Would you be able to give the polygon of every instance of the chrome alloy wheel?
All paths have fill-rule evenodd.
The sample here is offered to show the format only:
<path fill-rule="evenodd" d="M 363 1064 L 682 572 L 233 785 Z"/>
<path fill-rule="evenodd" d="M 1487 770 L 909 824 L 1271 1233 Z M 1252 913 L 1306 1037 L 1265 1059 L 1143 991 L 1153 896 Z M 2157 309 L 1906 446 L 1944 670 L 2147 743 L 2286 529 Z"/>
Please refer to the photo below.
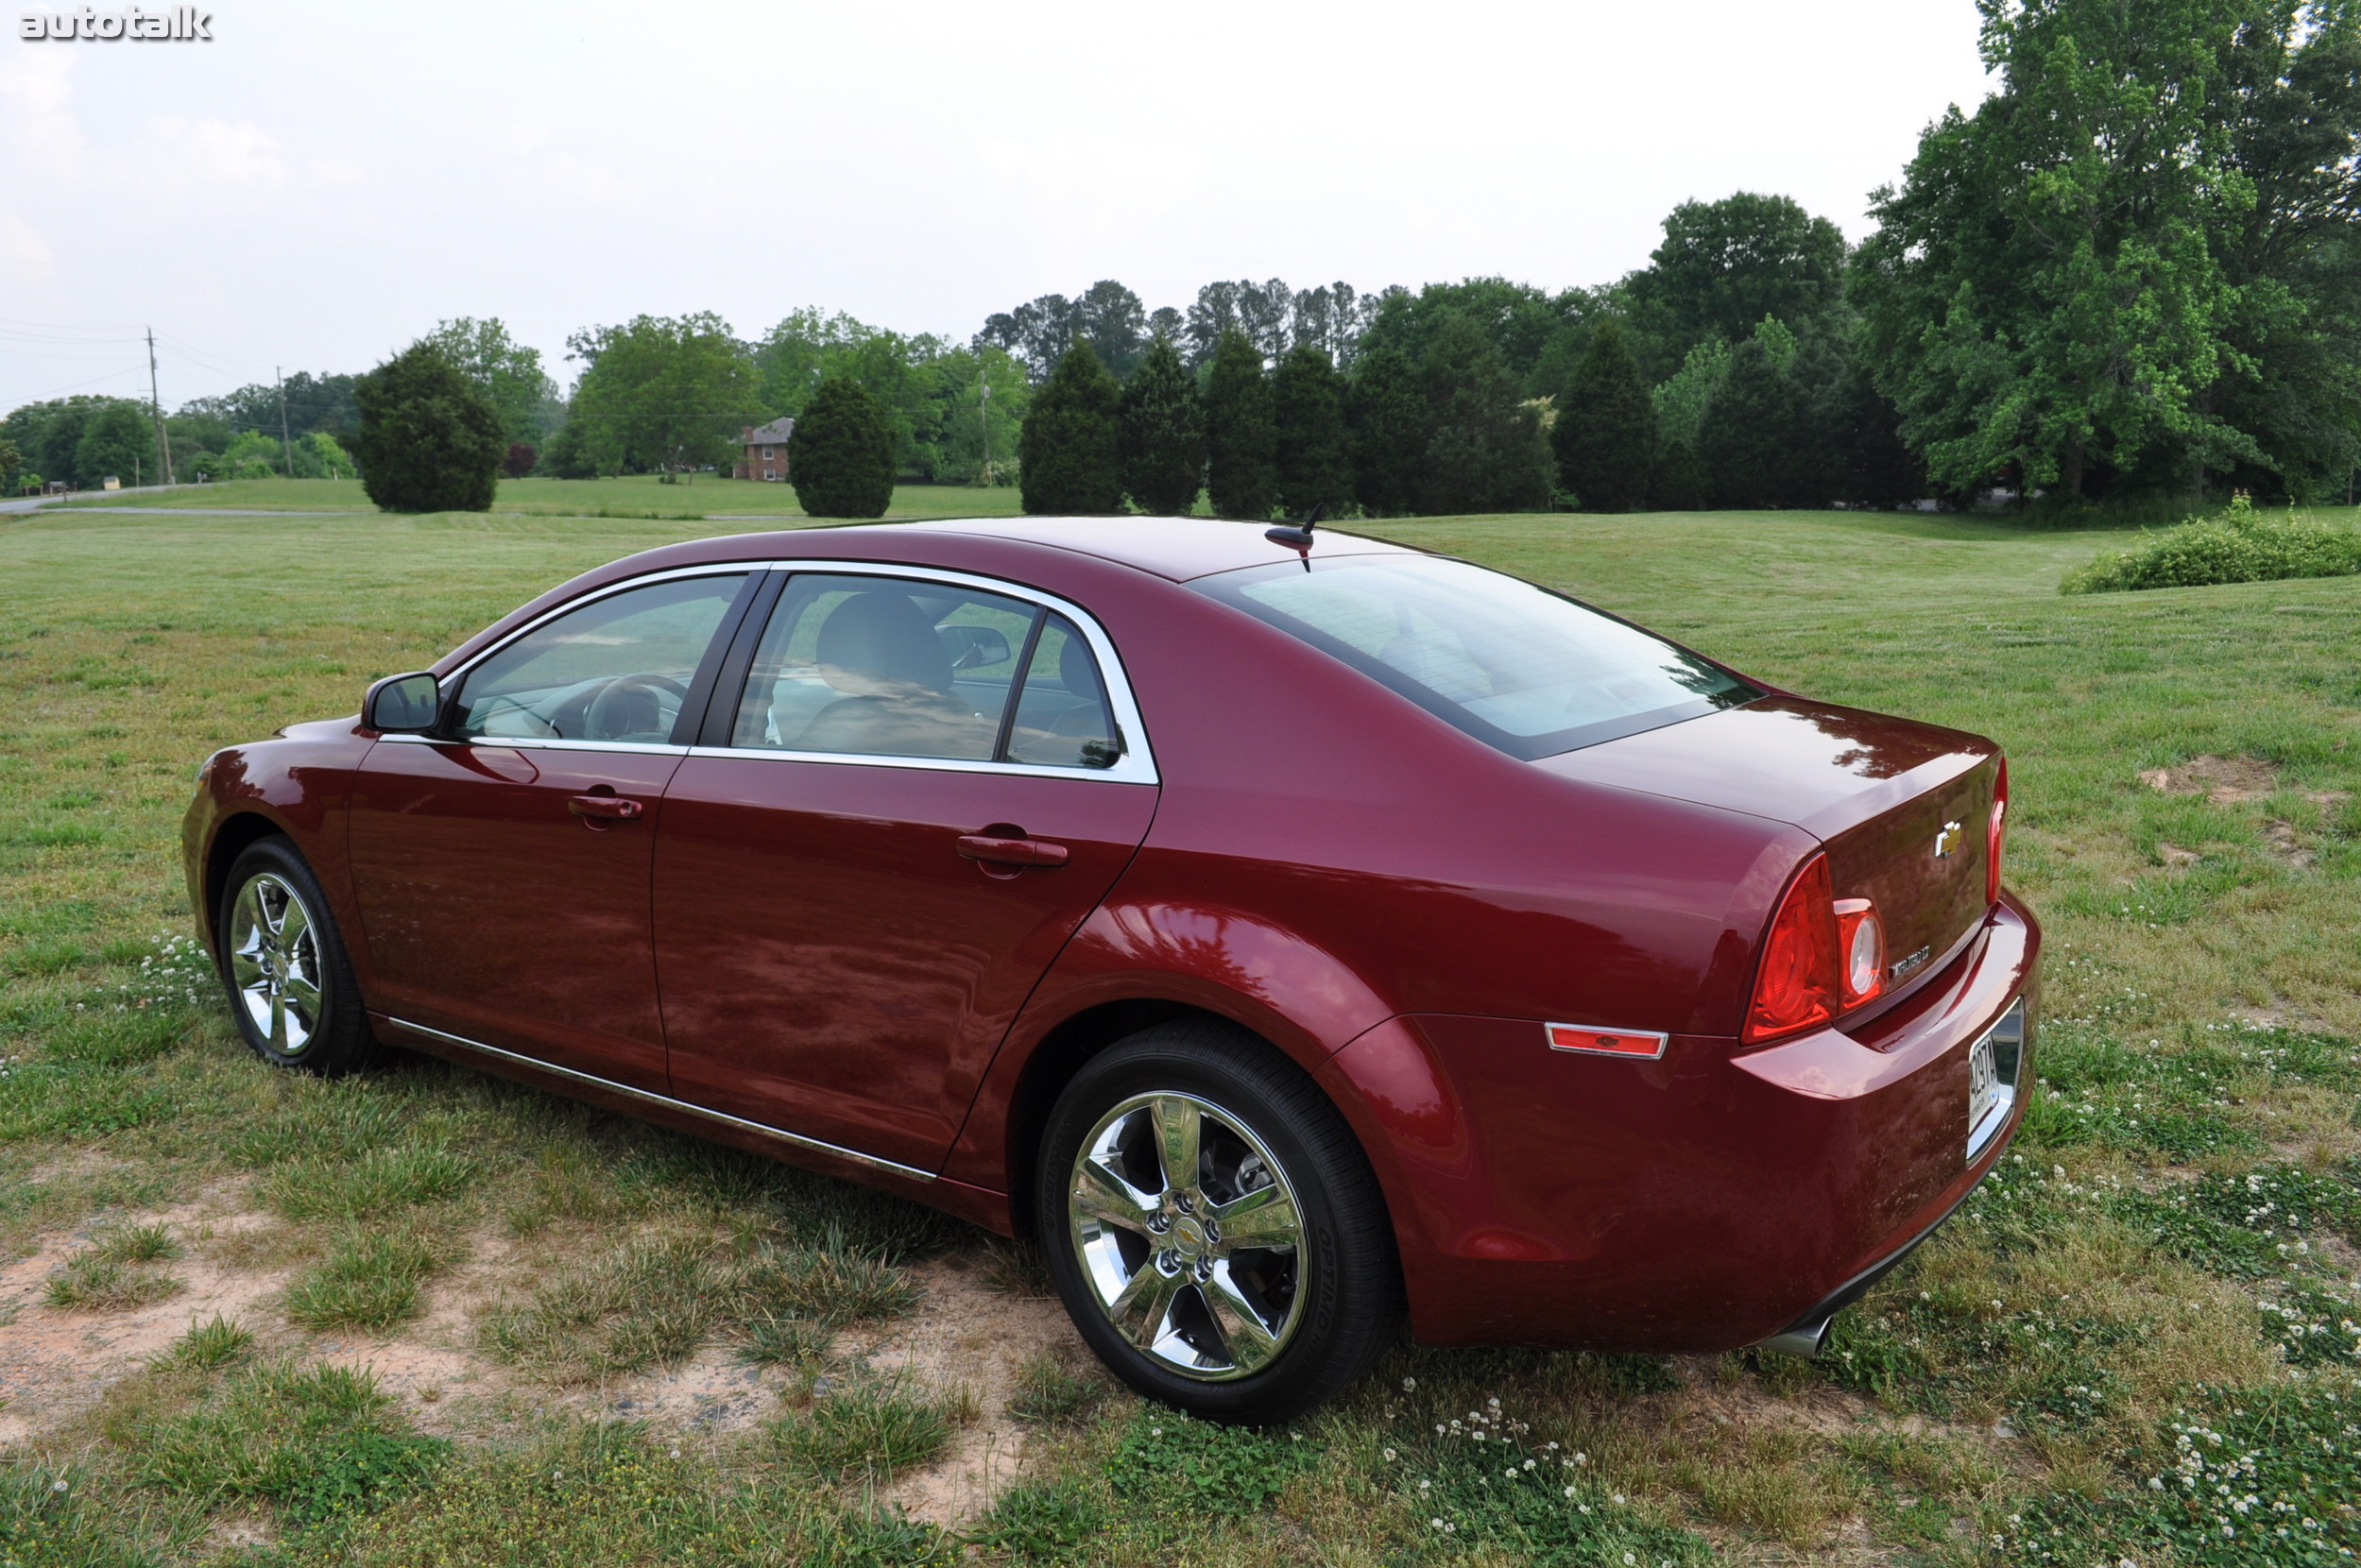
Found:
<path fill-rule="evenodd" d="M 1101 1309 L 1119 1333 L 1162 1368 L 1195 1380 L 1217 1381 L 1247 1376 L 1268 1365 L 1297 1327 L 1309 1264 L 1297 1195 L 1286 1173 L 1257 1135 L 1230 1113 L 1190 1094 L 1161 1092 L 1132 1097 L 1106 1112 L 1081 1145 L 1072 1168 L 1068 1208 L 1076 1259 Z"/>
<path fill-rule="evenodd" d="M 267 871 L 254 876 L 240 889 L 231 909 L 230 963 L 236 1000 L 273 1055 L 291 1057 L 301 1053 L 320 1025 L 322 1000 L 320 951 L 310 912 L 291 883 Z"/>

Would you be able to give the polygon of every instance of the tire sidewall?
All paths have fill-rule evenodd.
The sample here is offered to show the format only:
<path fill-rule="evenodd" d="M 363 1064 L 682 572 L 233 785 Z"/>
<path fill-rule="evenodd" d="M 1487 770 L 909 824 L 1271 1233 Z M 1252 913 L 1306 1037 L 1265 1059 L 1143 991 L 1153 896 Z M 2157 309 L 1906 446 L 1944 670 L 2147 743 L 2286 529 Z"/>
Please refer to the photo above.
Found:
<path fill-rule="evenodd" d="M 1388 1260 L 1354 1257 L 1340 1226 L 1334 1188 L 1339 1176 L 1308 1142 L 1301 1111 L 1278 1101 L 1257 1079 L 1266 1075 L 1232 1071 L 1219 1059 L 1176 1041 L 1142 1038 L 1112 1049 L 1086 1065 L 1061 1096 L 1044 1134 L 1036 1177 L 1036 1230 L 1058 1291 L 1084 1339 L 1105 1364 L 1138 1393 L 1210 1420 L 1253 1424 L 1284 1418 L 1326 1395 L 1336 1381 L 1339 1321 L 1347 1294 L 1358 1288 L 1382 1288 L 1373 1277 Z M 1252 1129 L 1282 1167 L 1295 1194 L 1309 1263 L 1293 1332 L 1273 1365 L 1247 1377 L 1218 1381 L 1193 1379 L 1167 1370 L 1132 1346 L 1105 1317 L 1075 1254 L 1068 1201 L 1073 1160 L 1084 1139 L 1111 1107 L 1137 1095 L 1177 1091 L 1206 1100 Z"/>
<path fill-rule="evenodd" d="M 239 854 L 226 880 L 216 917 L 218 963 L 235 1024 L 248 1047 L 263 1060 L 277 1066 L 316 1071 L 334 1070 L 337 1042 L 350 1031 L 346 1014 L 352 1005 L 350 973 L 338 931 L 322 889 L 299 854 L 281 837 L 261 839 Z M 279 1052 L 255 1029 L 237 986 L 231 963 L 234 909 L 240 893 L 259 875 L 275 876 L 291 887 L 303 905 L 317 952 L 321 1000 L 318 1025 L 301 1050 L 291 1053 Z"/>

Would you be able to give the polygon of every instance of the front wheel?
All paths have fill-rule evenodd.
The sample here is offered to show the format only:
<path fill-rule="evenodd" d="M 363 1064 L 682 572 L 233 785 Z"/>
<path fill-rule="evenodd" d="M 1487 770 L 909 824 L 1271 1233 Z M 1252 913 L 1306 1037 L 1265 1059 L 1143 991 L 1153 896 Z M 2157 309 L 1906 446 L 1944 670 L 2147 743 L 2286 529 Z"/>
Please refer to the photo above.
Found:
<path fill-rule="evenodd" d="M 1060 1098 L 1043 1141 L 1036 1177 L 1037 1224 L 1059 1292 L 1084 1338 L 1114 1372 L 1141 1393 L 1212 1420 L 1264 1425 L 1315 1406 L 1361 1374 L 1389 1343 L 1401 1318 L 1398 1270 L 1386 1212 L 1364 1156 L 1343 1119 L 1306 1075 L 1260 1041 L 1210 1019 L 1152 1027 L 1089 1061 Z"/>
<path fill-rule="evenodd" d="M 265 838 L 247 848 L 234 862 L 226 884 L 215 928 L 233 1017 L 250 1048 L 267 1063 L 333 1077 L 367 1066 L 376 1054 L 376 1046 L 349 961 L 324 895 L 303 858 L 284 839 Z"/>

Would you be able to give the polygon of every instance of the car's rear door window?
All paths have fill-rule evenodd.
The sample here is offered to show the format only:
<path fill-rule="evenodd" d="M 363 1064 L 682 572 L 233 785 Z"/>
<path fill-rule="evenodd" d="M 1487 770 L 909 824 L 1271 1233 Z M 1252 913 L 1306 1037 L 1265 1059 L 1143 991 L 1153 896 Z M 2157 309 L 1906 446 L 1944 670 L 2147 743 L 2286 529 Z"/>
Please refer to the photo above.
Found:
<path fill-rule="evenodd" d="M 452 723 L 459 735 L 472 739 L 583 741 L 636 744 L 667 744 L 706 653 L 748 575 L 736 572 L 663 580 L 608 594 L 537 626 L 476 664 L 463 678 Z"/>
<path fill-rule="evenodd" d="M 1111 768 L 1124 750 L 1090 644 L 1069 619 L 1040 605 L 965 584 L 878 574 L 796 571 L 788 581 L 756 642 L 727 737 L 731 747 L 845 757 L 887 757 L 1086 769 Z"/>
<path fill-rule="evenodd" d="M 1445 557 L 1360 555 L 1248 569 L 1202 579 L 1193 586 L 1332 655 L 1489 744 L 1525 759 L 1548 756 L 1752 701 L 1764 693 L 1718 666 L 1614 617 L 1514 577 Z"/>

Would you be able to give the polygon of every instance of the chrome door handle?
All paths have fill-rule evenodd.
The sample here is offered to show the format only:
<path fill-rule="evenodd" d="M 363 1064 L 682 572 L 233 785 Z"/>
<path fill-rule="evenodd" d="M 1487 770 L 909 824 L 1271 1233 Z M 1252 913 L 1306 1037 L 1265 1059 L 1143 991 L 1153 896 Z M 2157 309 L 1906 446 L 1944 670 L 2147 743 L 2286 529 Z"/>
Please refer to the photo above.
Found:
<path fill-rule="evenodd" d="M 957 853 L 964 858 L 997 864 L 1050 868 L 1062 866 L 1069 862 L 1069 850 L 1064 845 L 1037 839 L 1003 837 L 981 834 L 961 835 L 956 842 Z"/>
<path fill-rule="evenodd" d="M 638 818 L 644 813 L 644 804 L 638 800 L 607 795 L 584 794 L 571 797 L 567 809 L 574 815 L 588 819 L 626 820 Z"/>

